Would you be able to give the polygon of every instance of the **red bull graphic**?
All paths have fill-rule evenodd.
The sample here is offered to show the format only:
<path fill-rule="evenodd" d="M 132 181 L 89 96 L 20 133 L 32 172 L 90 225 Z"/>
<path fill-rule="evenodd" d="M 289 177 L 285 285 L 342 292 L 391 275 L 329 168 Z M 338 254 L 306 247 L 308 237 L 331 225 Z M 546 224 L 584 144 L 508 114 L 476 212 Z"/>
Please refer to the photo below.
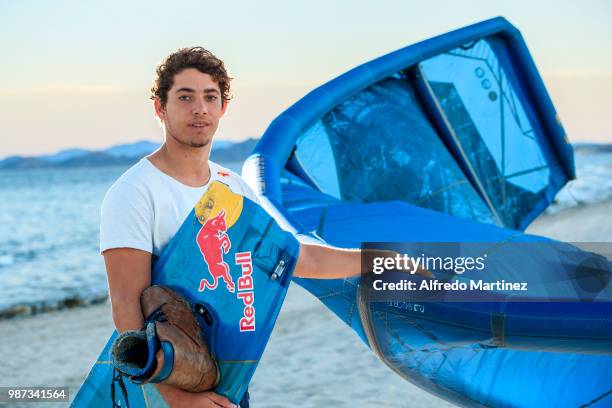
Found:
<path fill-rule="evenodd" d="M 225 209 L 222 209 L 218 215 L 207 220 L 202 226 L 197 236 L 196 241 L 207 265 L 209 271 L 213 278 L 213 282 L 209 283 L 204 277 L 200 282 L 199 291 L 203 291 L 207 288 L 212 290 L 216 289 L 220 278 L 225 282 L 228 291 L 234 293 L 235 289 L 234 283 L 231 276 L 229 266 L 223 259 L 223 255 L 228 253 L 231 247 L 231 243 L 227 231 L 225 219 Z"/>
<path fill-rule="evenodd" d="M 224 260 L 224 255 L 228 254 L 231 244 L 227 230 L 225 209 L 221 209 L 218 215 L 209 219 L 203 224 L 196 237 L 196 241 L 213 280 L 211 284 L 206 278 L 201 279 L 199 289 L 200 293 L 206 289 L 216 290 L 220 278 L 224 281 L 229 292 L 234 293 L 236 289 L 230 273 L 230 267 Z M 243 315 L 239 322 L 239 331 L 244 332 L 255 331 L 255 301 L 252 260 L 250 251 L 235 253 L 235 264 L 241 267 L 241 275 L 237 280 L 237 298 L 243 302 Z"/>
<path fill-rule="evenodd" d="M 240 278 L 238 278 L 238 292 L 237 297 L 242 300 L 244 305 L 243 316 L 240 320 L 239 326 L 241 332 L 246 331 L 255 331 L 255 308 L 254 303 L 255 299 L 254 294 L 254 285 L 252 273 L 253 269 L 251 258 L 251 252 L 246 252 L 236 253 L 235 258 L 235 263 L 241 266 L 242 273 Z"/>

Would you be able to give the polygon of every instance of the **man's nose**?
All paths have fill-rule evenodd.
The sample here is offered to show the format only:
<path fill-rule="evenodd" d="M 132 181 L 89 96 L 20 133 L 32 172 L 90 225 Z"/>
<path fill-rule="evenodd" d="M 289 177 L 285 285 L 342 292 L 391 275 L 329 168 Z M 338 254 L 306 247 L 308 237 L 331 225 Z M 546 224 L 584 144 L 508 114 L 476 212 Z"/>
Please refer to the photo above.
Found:
<path fill-rule="evenodd" d="M 207 114 L 208 112 L 208 107 L 204 98 L 205 97 L 198 97 L 194 99 L 194 104 L 192 109 L 192 113 L 195 114 Z"/>

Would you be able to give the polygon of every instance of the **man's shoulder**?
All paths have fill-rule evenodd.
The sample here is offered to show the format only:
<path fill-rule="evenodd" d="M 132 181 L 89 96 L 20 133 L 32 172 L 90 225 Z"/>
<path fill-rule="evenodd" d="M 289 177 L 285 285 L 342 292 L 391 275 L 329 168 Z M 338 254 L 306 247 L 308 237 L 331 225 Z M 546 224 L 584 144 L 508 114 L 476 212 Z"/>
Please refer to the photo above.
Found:
<path fill-rule="evenodd" d="M 145 157 L 129 168 L 115 180 L 113 184 L 107 190 L 104 201 L 112 200 L 124 201 L 133 199 L 134 196 L 149 197 L 152 190 L 155 190 L 156 178 L 154 172 L 151 168 L 152 166 Z"/>
<path fill-rule="evenodd" d="M 151 177 L 154 173 L 152 164 L 148 161 L 149 160 L 145 157 L 133 165 L 124 172 L 115 182 L 115 184 L 120 183 L 124 183 L 132 185 L 137 186 L 143 183 L 151 182 L 153 178 Z"/>

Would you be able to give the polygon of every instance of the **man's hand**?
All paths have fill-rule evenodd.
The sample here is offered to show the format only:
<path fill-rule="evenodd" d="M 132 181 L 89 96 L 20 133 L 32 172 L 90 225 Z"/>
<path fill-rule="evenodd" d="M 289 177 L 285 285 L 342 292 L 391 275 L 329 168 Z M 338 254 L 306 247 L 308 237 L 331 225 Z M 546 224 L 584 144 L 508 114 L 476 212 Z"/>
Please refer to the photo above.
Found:
<path fill-rule="evenodd" d="M 202 403 L 202 407 L 214 407 L 233 408 L 237 408 L 239 405 L 234 404 L 226 398 L 220 395 L 213 392 L 205 392 L 196 394 L 196 398 L 194 400 L 194 404 Z M 200 405 L 187 405 L 196 407 Z"/>
<path fill-rule="evenodd" d="M 199 403 L 203 407 L 214 407 L 233 408 L 237 408 L 239 405 L 234 404 L 226 398 L 220 395 L 213 392 L 204 392 L 202 393 L 194 394 L 193 405 L 189 404 L 185 407 L 191 406 L 195 407 L 199 407 Z"/>
<path fill-rule="evenodd" d="M 434 278 L 434 275 L 430 271 L 426 269 L 421 265 L 418 265 L 415 269 L 415 265 L 409 257 L 409 264 L 407 269 L 399 269 L 400 271 L 412 274 L 413 275 L 419 275 L 423 277 Z M 393 258 L 400 257 L 404 257 L 404 254 L 401 254 L 395 251 L 389 250 L 380 250 L 382 256 Z"/>
<path fill-rule="evenodd" d="M 157 389 L 158 389 L 166 402 L 171 408 L 186 408 L 190 407 L 197 408 L 220 408 L 237 408 L 238 406 L 234 404 L 226 398 L 220 395 L 210 391 L 197 393 L 191 393 L 169 386 L 161 384 L 156 384 Z"/>

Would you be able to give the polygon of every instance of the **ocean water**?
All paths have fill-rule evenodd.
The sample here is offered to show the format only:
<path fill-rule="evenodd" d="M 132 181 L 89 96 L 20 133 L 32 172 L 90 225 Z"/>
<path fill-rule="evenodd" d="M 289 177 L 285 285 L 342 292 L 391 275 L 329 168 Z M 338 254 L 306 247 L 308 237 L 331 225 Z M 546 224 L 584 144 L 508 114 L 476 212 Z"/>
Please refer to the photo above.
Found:
<path fill-rule="evenodd" d="M 0 171 L 0 318 L 98 302 L 106 299 L 107 287 L 103 258 L 98 254 L 100 205 L 106 190 L 127 167 L 88 168 Z M 569 183 L 557 196 L 556 201 L 547 211 L 556 212 L 569 207 L 612 199 L 612 153 L 577 153 L 576 158 L 578 179 Z M 222 163 L 229 168 L 240 173 L 242 163 Z"/>
<path fill-rule="evenodd" d="M 554 203 L 547 209 L 547 213 L 555 213 L 564 209 L 596 202 L 606 201 L 612 199 L 612 153 L 594 153 L 577 151 L 575 155 L 576 175 L 576 179 L 571 181 L 556 195 Z"/>
<path fill-rule="evenodd" d="M 106 191 L 114 181 L 126 170 L 127 166 L 113 167 L 16 170 L 0 171 L 0 317 L 57 309 L 69 306 L 99 302 L 106 299 L 107 285 L 103 259 L 99 254 L 99 235 L 100 205 Z M 223 163 L 230 169 L 240 172 L 242 163 Z"/>

